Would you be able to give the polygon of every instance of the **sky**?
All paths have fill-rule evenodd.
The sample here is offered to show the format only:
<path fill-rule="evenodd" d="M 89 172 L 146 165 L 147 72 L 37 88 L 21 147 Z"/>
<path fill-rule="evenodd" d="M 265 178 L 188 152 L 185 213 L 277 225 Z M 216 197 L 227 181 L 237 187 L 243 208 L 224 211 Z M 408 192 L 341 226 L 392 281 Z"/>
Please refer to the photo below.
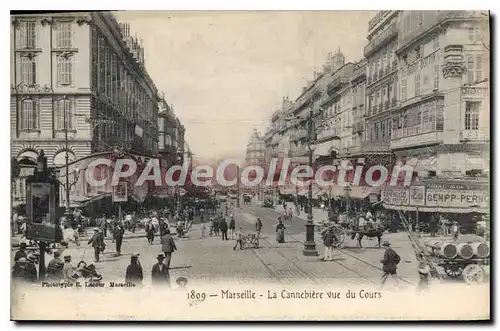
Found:
<path fill-rule="evenodd" d="M 372 11 L 291 11 L 215 12 L 122 11 L 114 13 L 119 21 L 130 23 L 130 30 L 140 38 L 145 49 L 146 69 L 160 91 L 164 92 L 167 101 L 186 128 L 186 138 L 195 158 L 217 159 L 231 157 L 244 158 L 245 149 L 254 127 L 264 134 L 270 121 L 271 114 L 281 107 L 282 98 L 288 96 L 295 101 L 304 86 L 312 79 L 314 70 L 321 70 L 329 52 L 335 52 L 339 47 L 346 57 L 346 62 L 355 62 L 362 58 L 363 48 L 367 43 L 368 21 L 377 13 Z"/>

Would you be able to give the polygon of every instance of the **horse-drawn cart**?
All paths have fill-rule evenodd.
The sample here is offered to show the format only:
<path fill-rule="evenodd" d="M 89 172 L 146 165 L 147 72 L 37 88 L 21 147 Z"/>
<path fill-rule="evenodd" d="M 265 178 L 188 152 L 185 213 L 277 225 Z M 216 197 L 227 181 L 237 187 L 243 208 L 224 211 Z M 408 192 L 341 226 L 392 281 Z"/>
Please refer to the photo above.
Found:
<path fill-rule="evenodd" d="M 462 277 L 465 282 L 469 284 L 479 284 L 484 282 L 486 277 L 486 272 L 482 266 L 489 265 L 489 259 L 481 259 L 477 258 L 473 259 L 452 259 L 434 258 L 434 263 L 439 266 L 443 268 L 447 276 L 451 278 L 458 279 Z"/>

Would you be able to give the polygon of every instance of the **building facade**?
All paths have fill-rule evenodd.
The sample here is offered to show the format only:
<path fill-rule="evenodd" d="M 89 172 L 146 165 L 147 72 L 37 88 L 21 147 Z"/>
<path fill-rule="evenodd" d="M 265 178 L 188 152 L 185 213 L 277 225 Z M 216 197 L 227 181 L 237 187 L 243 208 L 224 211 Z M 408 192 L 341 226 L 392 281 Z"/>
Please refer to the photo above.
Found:
<path fill-rule="evenodd" d="M 466 172 L 474 170 L 480 171 L 489 168 L 489 66 L 489 51 L 485 45 L 489 43 L 488 37 L 488 18 L 480 12 L 448 11 L 403 11 L 401 15 L 398 55 L 400 66 L 399 74 L 401 103 L 394 112 L 391 146 L 399 162 L 409 162 L 416 167 L 421 176 L 456 177 L 466 176 Z"/>
<path fill-rule="evenodd" d="M 246 152 L 245 163 L 248 167 L 250 165 L 254 165 L 263 166 L 265 163 L 265 157 L 266 149 L 264 140 L 256 129 L 254 129 L 247 145 Z"/>
<path fill-rule="evenodd" d="M 45 152 L 50 167 L 65 165 L 66 151 L 70 162 L 96 152 L 110 150 L 116 147 L 146 155 L 156 155 L 158 139 L 158 96 L 157 89 L 144 67 L 144 51 L 137 41 L 130 36 L 129 26 L 117 22 L 111 13 L 95 12 L 91 13 L 59 13 L 47 15 L 17 15 L 11 17 L 11 101 L 10 106 L 11 128 L 11 156 L 16 158 L 21 164 L 34 165 L 41 150 Z M 14 187 L 15 200 L 20 204 L 24 198 L 24 182 L 21 178 Z"/>
<path fill-rule="evenodd" d="M 173 165 L 179 165 L 183 163 L 185 151 L 184 135 L 185 129 L 180 122 L 173 110 L 173 106 L 169 105 L 168 104 L 163 96 L 161 96 L 159 104 L 158 123 L 158 152 L 162 157 L 162 165 L 168 168 Z"/>
<path fill-rule="evenodd" d="M 315 147 L 313 160 L 316 166 L 331 164 L 350 167 L 363 164 L 366 168 L 375 165 L 383 165 L 390 168 L 394 165 L 409 165 L 414 168 L 413 179 L 422 183 L 411 196 L 407 187 L 407 206 L 413 200 L 422 211 L 465 212 L 469 209 L 452 208 L 449 201 L 423 201 L 450 191 L 471 201 L 481 201 L 480 209 L 484 211 L 488 193 L 485 184 L 470 185 L 471 181 L 482 175 L 486 177 L 489 172 L 490 121 L 489 112 L 489 38 L 488 13 L 476 11 L 380 11 L 368 24 L 368 43 L 364 50 L 364 59 L 354 63 L 347 63 L 340 51 L 330 57 L 322 73 L 314 73 L 314 80 L 309 83 L 288 110 L 274 113 L 271 128 L 265 136 L 267 154 L 275 156 L 288 147 L 288 156 L 307 156 L 307 129 L 305 125 L 307 114 L 312 112 L 316 128 Z M 370 195 L 384 195 L 380 191 L 351 188 L 351 196 L 363 199 Z M 348 195 L 340 190 L 333 195 Z M 424 192 L 434 192 L 429 196 Z M 417 196 L 424 200 L 416 201 Z"/>

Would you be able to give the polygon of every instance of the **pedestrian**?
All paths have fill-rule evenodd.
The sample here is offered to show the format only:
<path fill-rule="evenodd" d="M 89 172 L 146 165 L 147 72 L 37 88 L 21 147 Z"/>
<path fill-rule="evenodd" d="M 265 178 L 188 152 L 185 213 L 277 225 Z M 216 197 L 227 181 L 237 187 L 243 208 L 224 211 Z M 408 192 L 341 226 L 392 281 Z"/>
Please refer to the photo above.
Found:
<path fill-rule="evenodd" d="M 222 214 L 219 215 L 221 216 L 214 218 L 214 235 L 217 236 L 219 235 L 219 218 L 222 217 Z"/>
<path fill-rule="evenodd" d="M 63 276 L 63 279 L 66 281 L 73 281 L 73 277 L 72 277 L 74 273 L 74 269 L 71 263 L 71 255 L 65 255 L 64 258 L 64 263 L 62 272 Z"/>
<path fill-rule="evenodd" d="M 143 272 L 142 267 L 139 261 L 139 255 L 141 254 L 132 254 L 130 263 L 126 270 L 125 281 L 126 282 L 130 282 L 137 286 L 141 286 L 142 285 L 143 277 Z"/>
<path fill-rule="evenodd" d="M 19 251 L 16 252 L 14 258 L 14 262 L 16 262 L 21 258 L 27 258 L 27 255 L 25 251 L 27 246 L 28 245 L 24 242 L 21 242 L 20 245 Z"/>
<path fill-rule="evenodd" d="M 173 237 L 170 235 L 170 231 L 168 230 L 167 230 L 164 237 L 163 237 L 161 241 L 162 245 L 162 251 L 164 252 L 165 256 L 165 265 L 166 265 L 169 270 L 170 268 L 171 261 L 172 255 L 172 253 L 177 250 Z"/>
<path fill-rule="evenodd" d="M 219 226 L 221 231 L 222 236 L 222 240 L 228 240 L 227 236 L 228 226 L 228 225 L 224 217 L 223 216 L 220 220 Z"/>
<path fill-rule="evenodd" d="M 284 234 L 285 227 L 281 219 L 279 219 L 276 228 L 276 239 L 278 243 L 285 243 Z"/>
<path fill-rule="evenodd" d="M 214 219 L 212 216 L 209 220 L 209 236 L 213 236 L 214 232 Z"/>
<path fill-rule="evenodd" d="M 63 272 L 64 262 L 61 260 L 59 251 L 54 251 L 53 254 L 53 259 L 48 263 L 47 272 L 47 280 L 51 280 L 58 281 L 62 279 L 63 277 Z"/>
<path fill-rule="evenodd" d="M 443 236 L 448 236 L 449 233 L 448 228 L 448 224 L 447 226 L 448 221 L 445 217 L 441 216 L 440 218 L 441 232 Z"/>
<path fill-rule="evenodd" d="M 454 241 L 458 240 L 458 238 L 460 231 L 459 223 L 456 221 L 454 221 L 451 228 L 451 233 Z"/>
<path fill-rule="evenodd" d="M 146 236 L 149 244 L 152 245 L 154 241 L 154 236 L 155 236 L 154 232 L 154 228 L 151 221 L 148 221 L 146 224 Z"/>
<path fill-rule="evenodd" d="M 418 268 L 419 280 L 420 278 L 417 288 L 418 291 L 422 291 L 427 289 L 428 287 L 429 282 L 430 268 L 428 263 L 425 257 L 424 253 L 421 252 L 417 254 L 417 260 L 419 264 Z"/>
<path fill-rule="evenodd" d="M 231 240 L 234 239 L 235 225 L 235 219 L 233 215 L 231 214 L 230 216 L 229 231 L 230 236 Z"/>
<path fill-rule="evenodd" d="M 88 244 L 91 244 L 94 250 L 94 262 L 99 262 L 99 256 L 102 250 L 103 252 L 105 248 L 103 233 L 103 229 L 94 229 L 94 234 L 90 240 L 89 239 Z"/>
<path fill-rule="evenodd" d="M 400 261 L 400 256 L 390 247 L 390 243 L 385 240 L 382 246 L 386 249 L 385 250 L 384 256 L 381 262 L 383 266 L 383 274 L 381 280 L 381 287 L 383 287 L 389 275 L 396 280 L 396 284 L 398 284 L 397 273 L 397 266 Z"/>
<path fill-rule="evenodd" d="M 118 224 L 115 228 L 115 233 L 114 233 L 116 249 L 116 253 L 118 256 L 121 255 L 121 249 L 124 233 L 125 231 L 122 225 L 120 224 Z"/>
<path fill-rule="evenodd" d="M 324 259 L 322 260 L 327 261 L 331 261 L 332 259 L 332 253 L 333 249 L 334 237 L 333 228 L 329 226 L 327 230 L 323 232 L 322 237 L 323 235 L 323 243 L 325 247 Z"/>
<path fill-rule="evenodd" d="M 37 275 L 37 271 L 34 262 L 34 256 L 30 255 L 28 258 L 22 257 L 15 263 L 12 274 L 13 279 L 23 282 L 33 284 L 37 283 L 38 279 Z"/>
<path fill-rule="evenodd" d="M 18 213 L 14 213 L 12 218 L 11 227 L 11 233 L 12 237 L 14 237 L 16 233 L 17 227 Z"/>
<path fill-rule="evenodd" d="M 239 227 L 235 234 L 236 240 L 235 247 L 234 245 L 233 250 L 237 250 L 236 249 L 239 244 L 241 250 L 243 249 L 242 244 L 242 228 L 240 225 Z"/>
<path fill-rule="evenodd" d="M 436 233 L 437 223 L 438 223 L 435 215 L 432 215 L 429 222 L 429 229 L 430 235 L 431 237 L 435 237 Z"/>
<path fill-rule="evenodd" d="M 201 238 L 204 238 L 206 234 L 206 225 L 203 223 L 201 223 L 201 228 L 200 226 L 201 234 Z"/>
<path fill-rule="evenodd" d="M 170 278 L 169 271 L 167 267 L 163 262 L 164 260 L 164 255 L 160 253 L 157 257 L 158 263 L 155 264 L 152 269 L 152 285 L 157 286 L 170 286 Z"/>
<path fill-rule="evenodd" d="M 261 220 L 258 216 L 255 224 L 255 229 L 257 233 L 257 239 L 260 239 L 260 233 L 263 225 Z"/>

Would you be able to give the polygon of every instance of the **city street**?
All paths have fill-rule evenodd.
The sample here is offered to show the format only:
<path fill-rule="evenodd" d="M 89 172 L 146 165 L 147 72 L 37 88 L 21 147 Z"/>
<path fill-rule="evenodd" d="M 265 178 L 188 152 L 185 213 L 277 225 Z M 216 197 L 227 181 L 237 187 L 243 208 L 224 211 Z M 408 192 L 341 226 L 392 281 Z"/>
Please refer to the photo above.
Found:
<path fill-rule="evenodd" d="M 285 284 L 301 282 L 312 284 L 329 284 L 338 283 L 351 284 L 378 283 L 382 274 L 380 260 L 383 256 L 384 250 L 376 247 L 377 240 L 364 239 L 364 249 L 357 248 L 355 241 L 348 239 L 347 247 L 342 250 L 334 250 L 334 261 L 321 261 L 324 249 L 320 235 L 316 232 L 316 245 L 320 255 L 316 257 L 305 257 L 302 253 L 303 243 L 305 236 L 304 220 L 299 217 L 294 217 L 289 221 L 285 221 L 285 243 L 277 244 L 275 234 L 276 220 L 280 213 L 274 210 L 255 206 L 243 206 L 232 211 L 236 221 L 236 227 L 242 226 L 244 234 L 255 233 L 255 221 L 257 216 L 261 217 L 263 223 L 262 236 L 259 249 L 248 248 L 243 250 L 233 250 L 234 240 L 222 241 L 220 237 L 201 237 L 200 224 L 194 224 L 185 238 L 174 237 L 178 250 L 173 255 L 170 274 L 173 283 L 177 277 L 184 276 L 193 283 L 231 281 L 242 283 L 264 282 Z M 161 251 L 160 237 L 156 236 L 154 244 L 149 246 L 144 235 L 139 232 L 134 235 L 127 233 L 123 243 L 121 256 L 115 256 L 114 245 L 110 239 L 106 239 L 106 250 L 99 263 L 96 263 L 97 271 L 102 274 L 105 281 L 124 281 L 126 267 L 129 263 L 131 254 L 140 252 L 140 260 L 144 274 L 144 284 L 150 284 L 151 268 L 157 262 L 156 257 Z M 389 240 L 402 259 L 398 271 L 401 286 L 413 286 L 417 281 L 416 265 L 413 251 L 404 233 L 384 235 L 384 240 Z M 62 255 L 70 254 L 75 265 L 79 260 L 92 261 L 93 250 L 83 239 L 81 246 L 71 245 Z"/>

